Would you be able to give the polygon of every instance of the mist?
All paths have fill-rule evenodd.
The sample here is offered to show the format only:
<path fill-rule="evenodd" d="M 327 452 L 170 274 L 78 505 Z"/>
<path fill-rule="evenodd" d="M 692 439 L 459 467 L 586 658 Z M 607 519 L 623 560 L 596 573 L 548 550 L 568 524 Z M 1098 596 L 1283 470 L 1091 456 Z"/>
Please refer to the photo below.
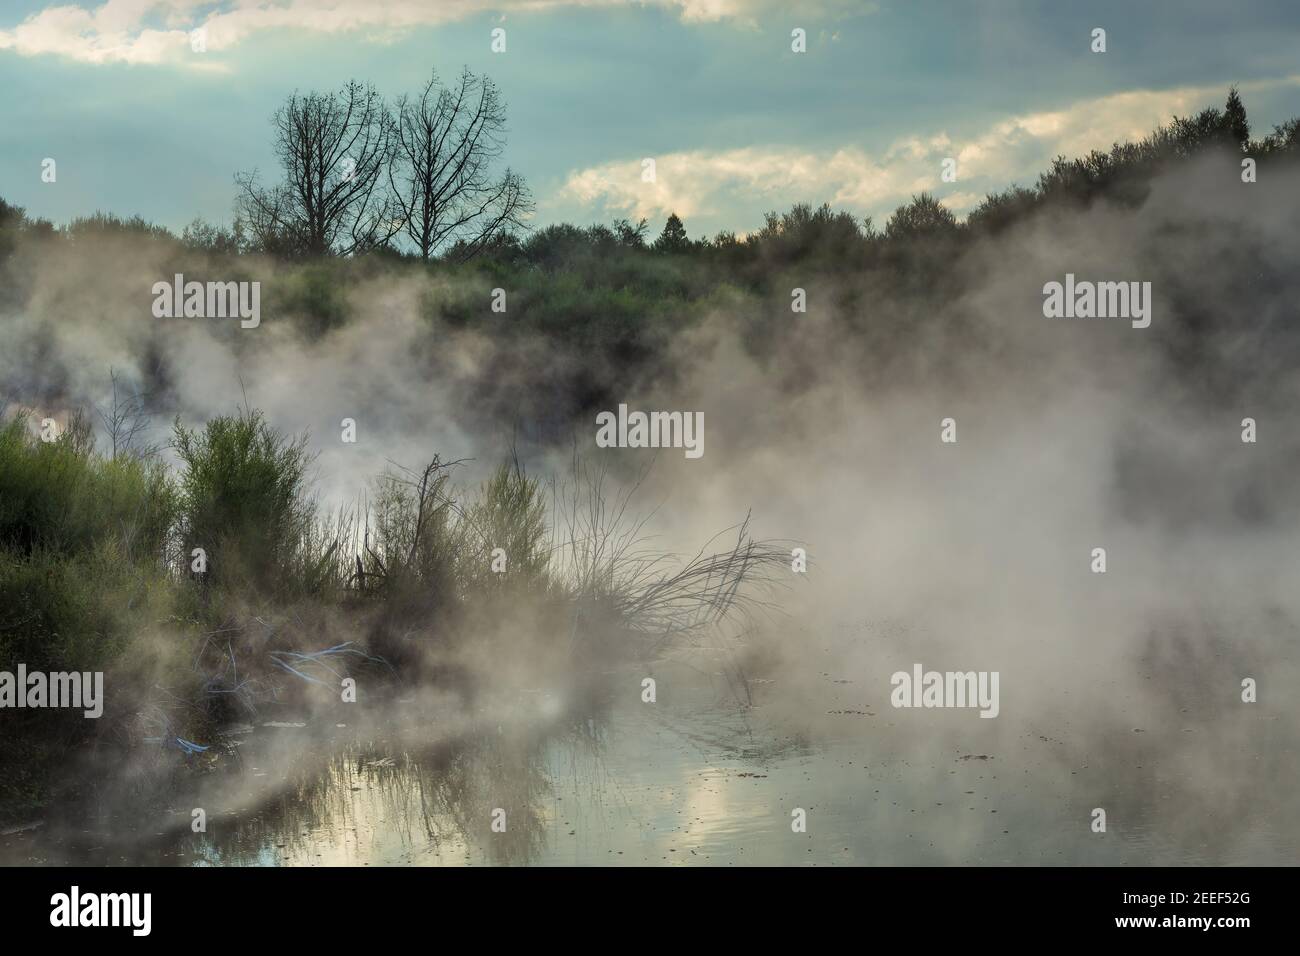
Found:
<path fill-rule="evenodd" d="M 769 736 L 813 746 L 852 738 L 910 789 L 924 789 L 973 756 L 994 759 L 1004 775 L 1028 760 L 1055 815 L 1076 816 L 1082 845 L 1088 809 L 1104 805 L 1119 819 L 1149 816 L 1174 843 L 1202 836 L 1205 813 L 1216 819 L 1210 859 L 1233 859 L 1264 821 L 1294 848 L 1295 810 L 1281 799 L 1297 782 L 1293 760 L 1300 715 L 1292 695 L 1300 590 L 1295 561 L 1300 439 L 1288 425 L 1297 408 L 1294 251 L 1300 247 L 1300 170 L 1280 165 L 1258 184 L 1241 184 L 1232 158 L 1209 152 L 1154 177 L 1144 202 L 1042 207 L 1003 230 L 930 250 L 922 275 L 942 275 L 941 292 L 875 269 L 830 268 L 818 261 L 782 263 L 767 295 L 745 285 L 689 301 L 653 359 L 621 365 L 564 337 L 464 322 L 467 301 L 487 316 L 493 288 L 504 287 L 510 324 L 510 281 L 470 270 L 424 271 L 385 261 L 341 265 L 333 295 L 346 317 L 326 324 L 293 290 L 310 267 L 245 255 L 238 278 L 262 283 L 262 323 L 244 330 L 237 319 L 154 319 L 150 289 L 158 280 L 232 278 L 220 258 L 132 235 L 21 248 L 10 268 L 24 286 L 0 319 L 0 389 L 10 404 L 65 424 L 73 410 L 106 406 L 111 372 L 147 407 L 151 440 L 164 445 L 173 418 L 193 427 L 249 406 L 286 434 L 306 434 L 322 514 L 363 500 L 386 467 L 456 460 L 455 485 L 473 489 L 504 460 L 517 459 L 530 474 L 562 484 L 577 457 L 607 474 L 611 498 L 630 494 L 655 550 L 687 557 L 748 518 L 754 537 L 807 552 L 807 571 L 775 574 L 755 612 L 637 665 L 672 676 L 682 664 L 728 678 L 711 699 Z M 484 679 L 479 700 L 501 694 L 485 715 L 427 675 L 366 711 L 390 749 L 447 747 L 497 726 L 525 752 L 545 729 L 569 732 L 573 690 L 530 605 L 487 625 L 509 634 L 510 655 L 470 648 L 441 651 Z M 918 664 L 936 670 L 1000 673 L 999 716 L 891 707 L 890 676 Z M 628 407 L 703 413 L 705 455 L 693 460 L 676 449 L 596 448 L 596 411 Z M 1151 320 L 1044 318 L 1044 285 L 1070 274 L 1094 280 L 1151 282 Z M 294 701 L 303 721 L 345 726 L 338 703 L 311 694 Z M 941 861 L 960 862 L 987 823 L 951 825 Z M 292 765 L 301 744 L 276 740 L 257 766 Z M 247 780 L 209 784 L 208 802 L 241 802 Z M 329 644 L 366 637 L 320 609 Z M 411 701 L 456 717 L 414 725 L 402 717 Z M 152 754 L 112 771 L 126 779 L 158 773 Z M 1154 771 L 1167 801 L 1143 810 L 1143 780 Z M 619 678 L 606 691 L 635 703 L 639 684 Z M 578 374 L 595 378 L 595 405 L 570 387 Z M 806 290 L 807 312 L 791 312 L 788 287 Z M 283 799 L 295 785 L 291 775 L 258 798 Z M 1242 705 L 1242 680 L 1258 682 L 1258 703 Z M 342 442 L 343 419 L 355 420 L 357 442 Z M 1243 442 L 1244 418 L 1257 422 L 1257 441 Z M 1105 548 L 1106 573 L 1096 573 L 1094 548 Z"/>

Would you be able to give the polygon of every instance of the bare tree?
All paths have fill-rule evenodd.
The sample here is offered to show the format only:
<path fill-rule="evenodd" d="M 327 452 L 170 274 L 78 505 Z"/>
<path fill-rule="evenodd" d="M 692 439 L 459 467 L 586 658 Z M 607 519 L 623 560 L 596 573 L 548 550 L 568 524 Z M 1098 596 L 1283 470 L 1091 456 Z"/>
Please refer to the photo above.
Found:
<path fill-rule="evenodd" d="M 455 89 L 443 85 L 435 72 L 417 100 L 403 96 L 396 105 L 394 162 L 387 173 L 404 232 L 424 261 L 445 248 L 457 259 L 469 259 L 505 231 L 518 227 L 533 206 L 524 182 L 507 167 L 499 176 L 491 168 L 502 151 L 505 128 L 505 106 L 495 85 L 485 76 L 477 77 L 466 67 Z"/>
<path fill-rule="evenodd" d="M 267 189 L 257 184 L 257 170 L 235 176 L 240 188 L 239 209 L 256 245 L 270 252 L 315 255 L 337 254 L 347 255 L 386 244 L 398 230 L 383 181 L 392 156 L 392 119 L 375 88 L 352 81 L 335 93 L 295 93 L 275 112 L 276 151 L 285 174 L 284 183 Z"/>
<path fill-rule="evenodd" d="M 151 428 L 151 417 L 147 409 L 145 396 L 138 392 L 120 393 L 116 370 L 110 369 L 112 388 L 111 404 L 106 407 L 95 406 L 96 411 L 109 438 L 112 458 L 116 459 L 122 455 L 130 455 L 141 459 L 152 457 L 161 447 L 156 443 L 146 443 L 141 440 Z"/>

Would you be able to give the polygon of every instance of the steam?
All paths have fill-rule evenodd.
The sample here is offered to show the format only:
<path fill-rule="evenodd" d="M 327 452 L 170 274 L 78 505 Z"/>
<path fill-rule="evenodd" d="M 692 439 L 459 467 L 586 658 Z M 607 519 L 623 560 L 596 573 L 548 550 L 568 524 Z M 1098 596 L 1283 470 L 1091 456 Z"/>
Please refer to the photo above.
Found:
<path fill-rule="evenodd" d="M 853 681 L 880 721 L 880 751 L 929 756 L 1008 747 L 1026 735 L 1067 736 L 1063 764 L 1103 759 L 1101 742 L 1137 729 L 1162 735 L 1190 793 L 1223 778 L 1224 760 L 1262 786 L 1287 786 L 1281 760 L 1244 769 L 1231 756 L 1253 740 L 1252 705 L 1294 746 L 1300 597 L 1297 401 L 1296 248 L 1300 247 L 1300 173 L 1279 168 L 1269 183 L 1241 184 L 1222 157 L 1204 157 L 1159 177 L 1141 208 L 1050 209 L 953 255 L 943 272 L 954 296 L 909 295 L 879 274 L 789 265 L 783 274 L 808 291 L 808 314 L 788 313 L 789 294 L 715 296 L 669 344 L 666 375 L 597 368 L 628 407 L 702 414 L 704 456 L 596 446 L 596 416 L 564 394 L 565 377 L 590 359 L 578 347 L 528 334 L 500 335 L 449 319 L 442 303 L 476 299 L 489 316 L 486 279 L 382 266 L 352 271 L 345 296 L 350 318 L 319 334 L 302 315 L 276 311 L 276 284 L 301 280 L 293 269 L 258 259 L 240 265 L 263 289 L 261 326 L 242 330 L 237 320 L 152 318 L 150 287 L 177 272 L 154 245 L 123 238 L 66 250 L 26 251 L 27 302 L 0 320 L 0 381 L 11 400 L 52 414 L 104 401 L 111 368 L 145 394 L 159 425 L 178 414 L 190 426 L 248 402 L 284 432 L 311 431 L 324 503 L 351 501 L 390 460 L 412 467 L 433 455 L 472 460 L 462 475 L 468 484 L 513 451 L 537 474 L 562 474 L 574 443 L 628 484 L 653 460 L 639 492 L 661 548 L 687 553 L 751 512 L 757 534 L 807 548 L 810 573 L 790 576 L 776 609 L 745 637 L 750 673 L 772 679 L 764 712 L 814 736 L 831 733 L 820 698 L 826 673 Z M 1002 709 L 996 721 L 890 710 L 889 676 L 919 661 L 938 670 L 1000 672 Z M 1044 318 L 1042 288 L 1067 276 L 1150 284 L 1148 329 L 1116 321 Z M 1240 704 L 1242 679 L 1259 681 L 1259 704 Z M 357 420 L 358 443 L 338 441 L 341 419 Z M 183 272 L 223 279 L 214 263 L 193 262 Z M 1092 549 L 1106 548 L 1107 573 L 1090 571 Z M 1242 418 L 1258 422 L 1258 442 L 1242 443 Z M 942 419 L 955 419 L 958 441 L 940 442 Z"/>

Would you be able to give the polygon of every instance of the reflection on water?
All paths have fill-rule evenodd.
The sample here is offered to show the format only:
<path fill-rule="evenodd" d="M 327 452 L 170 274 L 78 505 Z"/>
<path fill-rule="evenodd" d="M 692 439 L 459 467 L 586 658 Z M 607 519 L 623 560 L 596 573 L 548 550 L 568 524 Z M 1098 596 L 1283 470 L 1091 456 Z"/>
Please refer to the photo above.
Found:
<path fill-rule="evenodd" d="M 784 864 L 1185 864 L 1292 863 L 1296 854 L 1297 812 L 1288 788 L 1255 785 L 1264 763 L 1295 750 L 1291 729 L 1276 717 L 1245 729 L 1258 748 L 1242 747 L 1242 728 L 1222 719 L 1140 732 L 1121 724 L 1079 740 L 1059 727 L 1018 727 L 1010 714 L 992 722 L 961 713 L 928 712 L 923 723 L 829 674 L 796 714 L 771 681 L 751 684 L 752 707 L 724 676 L 705 667 L 658 668 L 659 701 L 641 703 L 639 673 L 614 679 L 632 689 L 575 715 L 534 691 L 472 732 L 430 739 L 431 718 L 416 707 L 368 725 L 287 715 L 232 729 L 227 755 L 210 771 L 171 794 L 162 810 L 65 808 L 40 827 L 0 835 L 0 862 L 211 865 Z M 1106 807 L 1110 825 L 1104 836 L 1088 830 L 1093 806 Z M 807 833 L 791 832 L 791 810 L 807 810 Z M 206 833 L 190 832 L 194 806 L 207 813 Z M 1190 772 L 1189 755 L 1217 770 L 1212 777 Z M 505 832 L 493 832 L 493 810 L 505 810 Z"/>

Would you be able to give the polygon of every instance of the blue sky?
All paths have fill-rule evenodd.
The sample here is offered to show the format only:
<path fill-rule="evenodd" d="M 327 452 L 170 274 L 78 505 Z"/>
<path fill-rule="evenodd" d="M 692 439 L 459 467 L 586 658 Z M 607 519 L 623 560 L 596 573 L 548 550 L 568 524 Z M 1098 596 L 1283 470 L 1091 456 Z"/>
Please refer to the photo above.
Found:
<path fill-rule="evenodd" d="M 433 67 L 452 79 L 463 65 L 490 74 L 506 95 L 511 130 L 505 159 L 527 178 L 538 202 L 536 223 L 648 216 L 657 229 L 669 209 L 681 212 L 691 235 L 755 228 L 766 210 L 822 200 L 879 221 L 912 193 L 929 188 L 962 214 L 988 190 L 1031 180 L 1056 153 L 1074 154 L 1141 134 L 1170 115 L 1221 104 L 1229 84 L 1239 84 L 1257 133 L 1300 112 L 1300 3 L 1280 2 L 939 2 L 823 0 L 805 4 L 757 0 L 501 0 L 490 6 L 471 0 L 116 0 L 72 4 L 20 0 L 0 4 L 0 197 L 57 222 L 98 209 L 142 216 L 177 229 L 195 217 L 229 221 L 236 170 L 274 171 L 269 116 L 292 89 L 333 89 L 351 77 L 371 81 L 387 95 L 417 91 Z M 506 29 L 507 51 L 494 55 L 489 47 L 493 27 Z M 207 52 L 191 51 L 188 31 L 206 28 Z M 1104 55 L 1089 50 L 1094 26 L 1108 31 Z M 958 182 L 940 181 L 941 162 L 958 159 Z M 641 182 L 641 159 L 656 158 L 657 182 Z M 791 52 L 791 29 L 807 31 L 807 53 Z M 55 184 L 39 178 L 45 156 L 59 164 Z"/>

